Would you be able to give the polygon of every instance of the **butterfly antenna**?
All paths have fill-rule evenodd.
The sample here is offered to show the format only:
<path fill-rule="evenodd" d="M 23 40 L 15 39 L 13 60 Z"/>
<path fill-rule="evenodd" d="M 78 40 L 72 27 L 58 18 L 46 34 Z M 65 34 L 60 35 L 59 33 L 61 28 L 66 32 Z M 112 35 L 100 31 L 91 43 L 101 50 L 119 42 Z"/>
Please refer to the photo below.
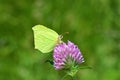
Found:
<path fill-rule="evenodd" d="M 66 33 L 62 33 L 59 37 L 61 38 L 59 39 L 62 39 L 64 35 L 69 34 L 69 32 L 64 32 Z"/>
<path fill-rule="evenodd" d="M 66 32 L 61 34 L 63 36 L 67 34 L 69 34 L 69 32 Z"/>

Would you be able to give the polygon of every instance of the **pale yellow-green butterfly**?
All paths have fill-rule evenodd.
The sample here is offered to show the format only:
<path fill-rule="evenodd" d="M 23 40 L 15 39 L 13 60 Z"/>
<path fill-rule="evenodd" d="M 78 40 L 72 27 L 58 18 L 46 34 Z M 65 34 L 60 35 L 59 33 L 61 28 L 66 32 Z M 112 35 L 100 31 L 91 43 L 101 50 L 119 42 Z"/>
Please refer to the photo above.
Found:
<path fill-rule="evenodd" d="M 61 35 L 57 35 L 59 34 L 57 33 L 51 29 L 48 28 L 42 25 L 37 25 L 32 28 L 34 33 L 34 39 L 35 49 L 37 49 L 41 51 L 43 53 L 47 53 L 53 50 L 56 45 L 62 42 L 61 40 L 62 36 Z"/>

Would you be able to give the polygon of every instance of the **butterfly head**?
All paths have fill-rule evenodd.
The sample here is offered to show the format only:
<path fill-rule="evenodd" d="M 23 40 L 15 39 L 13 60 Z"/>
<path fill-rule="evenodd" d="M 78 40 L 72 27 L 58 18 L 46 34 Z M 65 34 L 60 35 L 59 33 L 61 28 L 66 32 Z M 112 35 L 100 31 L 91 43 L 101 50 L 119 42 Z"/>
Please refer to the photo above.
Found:
<path fill-rule="evenodd" d="M 63 41 L 62 42 L 63 35 L 59 35 L 58 40 L 58 44 L 62 43 Z"/>
<path fill-rule="evenodd" d="M 58 44 L 63 43 L 62 39 L 65 34 L 69 34 L 69 32 L 66 32 L 64 33 L 60 35 L 59 34 L 58 40 Z"/>

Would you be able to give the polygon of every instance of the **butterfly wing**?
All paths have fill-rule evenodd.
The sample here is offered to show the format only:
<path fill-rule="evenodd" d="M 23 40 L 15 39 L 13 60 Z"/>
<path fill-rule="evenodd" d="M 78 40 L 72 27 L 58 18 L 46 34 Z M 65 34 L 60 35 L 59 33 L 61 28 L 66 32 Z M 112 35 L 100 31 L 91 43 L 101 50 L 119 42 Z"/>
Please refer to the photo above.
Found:
<path fill-rule="evenodd" d="M 42 25 L 37 25 L 32 28 L 34 33 L 34 37 L 35 49 L 37 49 L 41 51 L 43 53 L 47 53 L 53 50 L 54 46 L 57 44 L 59 35 L 54 31 Z"/>

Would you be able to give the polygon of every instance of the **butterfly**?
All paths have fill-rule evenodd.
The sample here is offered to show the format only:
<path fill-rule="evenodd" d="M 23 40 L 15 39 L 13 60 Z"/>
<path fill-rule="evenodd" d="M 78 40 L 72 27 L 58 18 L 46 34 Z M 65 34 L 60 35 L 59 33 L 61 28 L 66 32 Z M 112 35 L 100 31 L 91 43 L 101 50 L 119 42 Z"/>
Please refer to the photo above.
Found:
<path fill-rule="evenodd" d="M 37 49 L 41 51 L 43 53 L 47 53 L 52 51 L 57 44 L 62 43 L 61 38 L 62 40 L 62 35 L 58 35 L 58 33 L 53 30 L 42 25 L 37 25 L 32 28 L 34 35 L 34 41 L 35 49 Z"/>

